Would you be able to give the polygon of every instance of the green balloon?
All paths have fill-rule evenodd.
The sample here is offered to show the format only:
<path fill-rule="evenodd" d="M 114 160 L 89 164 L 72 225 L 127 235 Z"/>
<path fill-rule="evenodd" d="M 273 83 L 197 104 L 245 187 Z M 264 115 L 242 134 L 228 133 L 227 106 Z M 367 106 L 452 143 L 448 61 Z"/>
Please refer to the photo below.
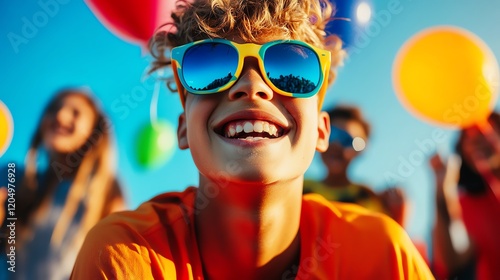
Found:
<path fill-rule="evenodd" d="M 140 130 L 137 139 L 137 148 L 136 152 L 138 161 L 141 166 L 149 168 L 153 167 L 157 167 L 167 162 L 172 156 L 175 150 L 176 136 L 174 129 L 167 121 L 157 121 L 152 123 L 149 123 Z"/>

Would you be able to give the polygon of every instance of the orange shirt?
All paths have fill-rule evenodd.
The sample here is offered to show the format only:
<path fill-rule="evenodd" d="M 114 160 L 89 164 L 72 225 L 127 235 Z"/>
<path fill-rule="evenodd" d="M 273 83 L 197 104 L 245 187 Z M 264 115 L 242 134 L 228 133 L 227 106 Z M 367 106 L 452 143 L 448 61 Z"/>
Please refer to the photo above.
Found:
<path fill-rule="evenodd" d="M 141 205 L 137 210 L 117 213 L 107 217 L 91 230 L 78 256 L 71 279 L 168 279 L 197 280 L 204 279 L 202 265 L 194 231 L 194 200 L 197 188 L 191 187 L 182 192 L 160 195 Z M 284 273 L 282 279 L 434 279 L 426 264 L 403 229 L 390 218 L 380 214 L 373 214 L 358 205 L 329 202 L 318 194 L 308 194 L 303 197 L 300 231 L 301 249 L 299 267 L 293 267 Z M 297 273 L 296 278 L 292 276 Z"/>

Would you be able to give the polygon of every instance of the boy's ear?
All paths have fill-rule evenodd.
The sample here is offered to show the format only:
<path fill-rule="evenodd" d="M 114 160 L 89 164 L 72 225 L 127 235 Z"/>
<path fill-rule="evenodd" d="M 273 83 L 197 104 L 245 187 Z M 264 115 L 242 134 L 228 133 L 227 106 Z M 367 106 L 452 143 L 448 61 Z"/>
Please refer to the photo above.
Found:
<path fill-rule="evenodd" d="M 177 131 L 178 143 L 179 148 L 184 150 L 189 148 L 188 142 L 187 131 L 187 126 L 185 118 L 185 113 L 183 113 L 179 116 L 178 123 L 178 127 Z"/>
<path fill-rule="evenodd" d="M 330 120 L 329 116 L 326 112 L 322 111 L 319 112 L 318 121 L 318 138 L 316 146 L 316 150 L 319 152 L 325 152 L 328 148 L 329 144 L 330 128 Z"/>

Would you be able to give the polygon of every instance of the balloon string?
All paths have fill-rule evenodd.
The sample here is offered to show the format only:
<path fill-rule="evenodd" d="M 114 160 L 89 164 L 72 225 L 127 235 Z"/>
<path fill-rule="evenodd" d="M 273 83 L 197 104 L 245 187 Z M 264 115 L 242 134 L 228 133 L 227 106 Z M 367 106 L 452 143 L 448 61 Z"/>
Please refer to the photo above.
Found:
<path fill-rule="evenodd" d="M 157 111 L 158 103 L 160 88 L 160 79 L 157 79 L 154 85 L 152 98 L 150 106 L 150 120 L 153 126 L 156 125 L 157 121 Z M 158 76 L 162 77 L 164 69 L 160 69 L 159 71 L 158 69 Z"/>
<path fill-rule="evenodd" d="M 493 153 L 500 156 L 500 138 L 493 127 L 491 125 L 488 120 L 486 120 L 477 125 L 482 134 L 493 148 Z M 488 190 L 489 189 L 500 204 L 500 183 L 493 173 L 490 169 L 487 169 L 482 172 L 489 186 Z"/>

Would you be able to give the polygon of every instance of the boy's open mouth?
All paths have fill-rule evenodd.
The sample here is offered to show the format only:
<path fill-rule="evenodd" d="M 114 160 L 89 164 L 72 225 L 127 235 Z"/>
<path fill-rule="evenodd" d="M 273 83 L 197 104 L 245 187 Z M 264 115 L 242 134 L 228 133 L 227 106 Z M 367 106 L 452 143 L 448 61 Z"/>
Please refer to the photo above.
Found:
<path fill-rule="evenodd" d="M 226 138 L 237 139 L 265 138 L 269 138 L 269 139 L 282 137 L 284 129 L 278 125 L 268 121 L 260 120 L 237 120 L 235 121 L 230 121 L 224 125 L 220 134 Z"/>

